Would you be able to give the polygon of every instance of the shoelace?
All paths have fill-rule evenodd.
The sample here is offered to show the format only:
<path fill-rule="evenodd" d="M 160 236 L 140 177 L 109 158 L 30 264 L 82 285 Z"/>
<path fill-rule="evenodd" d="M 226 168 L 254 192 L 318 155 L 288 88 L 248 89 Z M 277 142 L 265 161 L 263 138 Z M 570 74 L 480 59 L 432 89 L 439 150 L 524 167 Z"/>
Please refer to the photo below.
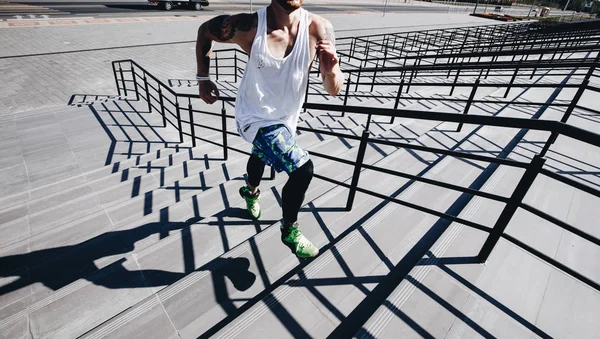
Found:
<path fill-rule="evenodd" d="M 293 240 L 291 241 L 295 241 L 298 237 L 302 236 L 300 229 L 296 228 L 294 228 L 290 230 L 290 233 L 287 238 Z M 301 244 L 300 244 L 300 245 L 304 246 Z"/>

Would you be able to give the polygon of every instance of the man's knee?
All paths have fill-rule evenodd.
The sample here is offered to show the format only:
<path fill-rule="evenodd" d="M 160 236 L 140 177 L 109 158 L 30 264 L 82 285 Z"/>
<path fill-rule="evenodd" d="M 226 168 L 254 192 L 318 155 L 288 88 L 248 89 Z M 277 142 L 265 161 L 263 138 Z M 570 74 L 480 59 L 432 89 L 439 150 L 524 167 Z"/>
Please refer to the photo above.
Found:
<path fill-rule="evenodd" d="M 310 182 L 313 176 L 314 172 L 314 166 L 312 160 L 309 159 L 306 163 L 294 171 L 295 172 L 290 173 L 290 177 L 296 179 L 294 180 L 299 180 L 303 181 Z"/>

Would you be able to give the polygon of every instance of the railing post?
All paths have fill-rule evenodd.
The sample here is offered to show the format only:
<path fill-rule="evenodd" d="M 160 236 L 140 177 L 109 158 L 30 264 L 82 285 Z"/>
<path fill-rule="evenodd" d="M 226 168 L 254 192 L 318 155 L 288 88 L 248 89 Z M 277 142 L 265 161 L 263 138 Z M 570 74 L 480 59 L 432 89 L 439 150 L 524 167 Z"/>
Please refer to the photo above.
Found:
<path fill-rule="evenodd" d="M 115 64 L 113 61 L 112 65 L 114 78 L 118 93 L 119 97 L 121 96 L 121 87 L 120 89 L 118 78 L 116 69 Z"/>
<path fill-rule="evenodd" d="M 136 73 L 134 69 L 133 63 L 131 67 L 133 82 L 134 82 L 134 86 L 136 97 L 136 101 L 139 101 L 140 97 L 138 87 Z"/>
<path fill-rule="evenodd" d="M 455 86 L 460 75 L 461 69 L 458 69 L 454 79 L 453 84 L 450 91 L 449 96 L 452 96 L 455 89 Z"/>
<path fill-rule="evenodd" d="M 180 109 L 178 99 L 176 95 L 175 97 L 175 107 L 177 119 L 179 133 L 180 139 L 180 143 L 183 143 L 183 134 L 181 118 Z"/>
<path fill-rule="evenodd" d="M 515 80 L 518 73 L 520 67 L 518 66 L 517 66 L 514 72 L 512 77 L 511 78 L 509 85 L 507 87 L 506 91 L 504 95 L 504 98 L 507 98 L 510 91 L 511 87 L 513 84 Z M 520 62 L 519 63 L 520 65 Z"/>
<path fill-rule="evenodd" d="M 159 84 L 158 89 L 159 98 L 161 113 L 163 120 L 163 127 L 166 127 L 167 122 L 166 121 L 165 110 L 164 105 L 164 101 L 161 87 L 163 86 Z"/>
<path fill-rule="evenodd" d="M 376 79 L 377 73 L 377 69 L 379 65 L 379 58 L 377 61 L 377 65 L 376 65 L 374 73 L 373 71 L 373 76 L 371 86 L 371 92 L 373 92 Z"/>
<path fill-rule="evenodd" d="M 227 133 L 227 125 L 226 114 L 225 101 L 222 101 L 222 108 L 221 112 L 222 124 L 222 132 L 223 152 L 223 160 L 228 160 L 228 154 Z"/>
<path fill-rule="evenodd" d="M 149 113 L 152 112 L 152 108 L 150 100 L 151 100 L 151 98 L 149 94 L 149 90 L 148 83 L 146 76 L 146 74 L 144 71 L 144 75 L 143 79 L 144 83 L 144 87 L 146 94 L 146 98 L 148 105 L 148 111 Z"/>
<path fill-rule="evenodd" d="M 537 67 L 534 67 L 532 71 L 532 73 L 530 77 L 530 81 L 534 77 L 537 70 Z M 544 54 L 542 53 L 540 53 L 540 56 L 538 60 L 538 64 L 541 63 L 542 59 Z"/>
<path fill-rule="evenodd" d="M 217 82 L 219 79 L 219 75 L 218 58 L 218 54 L 220 53 L 215 53 L 215 75 Z"/>
<path fill-rule="evenodd" d="M 349 193 L 346 207 L 346 211 L 351 211 L 356 193 L 356 191 L 358 184 L 363 162 L 370 133 L 368 130 L 364 130 L 362 134 L 354 170 Z"/>
<path fill-rule="evenodd" d="M 479 78 L 478 80 L 476 80 L 469 97 L 465 107 L 465 109 L 463 113 L 464 115 L 468 114 L 468 112 L 471 106 L 480 82 Z M 460 132 L 462 129 L 463 125 L 462 121 L 458 126 L 456 132 Z"/>
<path fill-rule="evenodd" d="M 358 70 L 356 86 L 355 87 L 355 91 L 358 91 L 358 87 L 360 82 L 360 78 L 362 73 L 362 68 L 366 67 L 366 59 L 362 61 L 361 62 L 361 66 Z M 364 66 L 362 65 L 363 63 L 364 61 Z"/>
<path fill-rule="evenodd" d="M 344 95 L 344 99 L 343 103 L 344 109 L 347 105 L 347 104 L 349 96 L 350 87 L 351 83 L 351 78 L 352 74 L 351 71 L 348 75 L 347 84 L 346 82 L 346 87 Z M 341 114 L 342 118 L 343 117 L 345 116 L 345 112 L 344 110 Z"/>
<path fill-rule="evenodd" d="M 404 79 L 402 79 L 400 83 L 399 87 L 395 101 L 394 108 L 394 110 L 398 109 L 399 104 L 399 100 L 400 100 L 404 84 Z M 395 120 L 395 116 L 392 116 L 390 120 L 390 124 L 393 124 Z"/>
<path fill-rule="evenodd" d="M 119 71 L 123 88 L 123 92 L 125 97 L 127 96 L 127 90 L 124 77 L 122 68 L 120 62 L 119 64 Z"/>
<path fill-rule="evenodd" d="M 562 123 L 566 123 L 568 119 L 577 105 L 580 99 L 587 87 L 589 83 L 589 80 L 585 79 L 587 80 L 583 80 L 574 97 L 568 107 L 566 111 L 561 120 Z"/>
<path fill-rule="evenodd" d="M 410 87 L 414 76 L 415 70 L 412 70 L 409 79 L 407 86 L 406 93 L 409 93 Z"/>
<path fill-rule="evenodd" d="M 544 157 L 551 146 L 556 140 L 558 136 L 559 135 L 555 132 L 552 132 L 552 133 L 547 141 L 544 146 L 542 150 L 539 154 L 540 157 Z"/>
<path fill-rule="evenodd" d="M 538 155 L 535 155 L 532 161 L 515 189 L 508 202 L 494 226 L 482 248 L 477 256 L 478 260 L 483 263 L 487 260 L 491 252 L 503 234 L 508 224 L 521 204 L 523 199 L 533 183 L 537 175 L 542 168 L 545 162 L 544 158 Z"/>
<path fill-rule="evenodd" d="M 305 92 L 304 103 L 306 104 L 308 101 L 308 97 L 310 85 L 310 74 L 311 73 L 307 74 L 307 83 Z M 303 110 L 304 114 L 307 110 L 306 107 L 304 107 Z"/>
<path fill-rule="evenodd" d="M 237 83 L 238 74 L 237 59 L 237 50 L 235 50 L 234 53 L 234 82 Z"/>
<path fill-rule="evenodd" d="M 192 140 L 192 146 L 195 147 L 196 147 L 195 127 L 194 122 L 194 116 L 191 102 L 191 98 L 188 97 L 188 108 L 189 114 L 190 128 L 190 132 Z"/>

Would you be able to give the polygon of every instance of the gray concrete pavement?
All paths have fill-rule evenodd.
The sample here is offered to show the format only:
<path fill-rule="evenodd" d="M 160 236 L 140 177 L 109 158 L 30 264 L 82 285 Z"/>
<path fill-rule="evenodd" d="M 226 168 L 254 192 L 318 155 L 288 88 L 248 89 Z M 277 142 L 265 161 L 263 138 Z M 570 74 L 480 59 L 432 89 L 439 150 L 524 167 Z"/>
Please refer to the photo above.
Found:
<path fill-rule="evenodd" d="M 213 15 L 205 15 L 198 17 L 131 18 L 127 21 L 119 17 L 107 23 L 103 21 L 110 19 L 85 19 L 49 26 L 9 28 L 0 28 L 0 45 L 7 46 L 0 51 L 0 115 L 19 112 L 67 103 L 72 94 L 115 94 L 114 82 L 111 69 L 111 61 L 121 59 L 133 59 L 161 79 L 193 77 L 195 70 L 194 42 L 198 26 Z M 460 14 L 431 14 L 423 13 L 391 14 L 387 15 L 362 13 L 364 14 L 329 14 L 325 15 L 333 24 L 339 37 L 355 35 L 430 29 L 436 27 L 453 27 L 470 25 L 493 24 L 487 20 Z"/>

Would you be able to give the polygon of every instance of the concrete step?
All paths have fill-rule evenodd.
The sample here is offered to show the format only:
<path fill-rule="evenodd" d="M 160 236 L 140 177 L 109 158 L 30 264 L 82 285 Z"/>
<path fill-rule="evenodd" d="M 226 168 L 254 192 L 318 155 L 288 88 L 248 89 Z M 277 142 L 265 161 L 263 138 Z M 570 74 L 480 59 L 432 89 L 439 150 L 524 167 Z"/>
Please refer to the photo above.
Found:
<path fill-rule="evenodd" d="M 11 123 L 12 135 L 5 140 L 13 147 L 13 157 L 17 161 L 25 159 L 25 163 L 20 164 L 26 171 L 29 166 L 29 157 L 43 155 L 49 158 L 43 160 L 47 162 L 54 159 L 52 152 L 62 151 L 78 164 L 76 171 L 67 172 L 63 175 L 46 175 L 48 179 L 57 178 L 53 180 L 46 180 L 47 184 L 29 185 L 28 189 L 11 194 L 4 195 L 0 200 L 0 208 L 5 209 L 25 202 L 30 200 L 57 193 L 115 173 L 119 168 L 123 169 L 179 151 L 178 143 L 165 142 L 159 145 L 162 149 L 154 149 L 158 143 L 152 144 L 148 143 L 145 147 L 148 152 L 138 156 L 133 156 L 129 159 L 113 162 L 108 165 L 103 165 L 107 156 L 105 148 L 109 148 L 109 152 L 117 153 L 122 151 L 127 152 L 134 144 L 127 145 L 124 150 L 117 141 L 110 147 L 111 141 L 102 129 L 94 115 L 102 115 L 101 108 L 91 113 L 87 108 L 67 108 L 42 119 L 38 117 L 19 119 Z M 98 162 L 94 154 L 103 154 L 102 165 L 98 167 L 90 166 L 83 163 L 89 159 Z M 28 136 L 26 140 L 15 131 L 23 130 Z M 69 149 L 63 150 L 59 148 L 63 143 Z M 36 173 L 33 168 L 29 168 L 28 174 Z M 44 131 L 46 127 L 52 127 L 53 131 Z M 53 165 L 60 166 L 50 162 L 46 167 Z M 86 171 L 83 167 L 92 167 Z M 46 148 L 40 148 L 44 144 Z"/>
<path fill-rule="evenodd" d="M 44 233 L 64 228 L 70 228 L 73 220 L 106 210 L 114 223 L 116 218 L 121 219 L 127 216 L 128 212 L 119 212 L 120 203 L 124 202 L 132 206 L 137 206 L 143 203 L 144 212 L 147 208 L 146 201 L 150 195 L 155 201 L 161 197 L 169 200 L 170 190 L 175 190 L 177 200 L 178 190 L 193 186 L 197 189 L 204 189 L 213 185 L 212 180 L 216 180 L 214 184 L 227 179 L 228 173 L 220 173 L 226 164 L 230 167 L 235 164 L 236 159 L 246 159 L 240 154 L 232 153 L 232 158 L 226 163 L 219 159 L 220 151 L 208 153 L 205 162 L 200 158 L 194 161 L 194 154 L 210 150 L 212 145 L 193 148 L 188 152 L 181 155 L 182 164 L 178 165 L 168 166 L 173 163 L 173 158 L 169 156 L 169 162 L 158 160 L 151 164 L 155 171 L 151 172 L 144 168 L 137 180 L 122 182 L 123 174 L 117 173 L 82 187 L 86 189 L 91 186 L 90 191 L 82 192 L 82 196 L 70 197 L 66 194 L 76 195 L 82 191 L 76 189 L 61 193 L 60 197 L 66 196 L 65 202 L 43 208 L 39 206 L 43 203 L 47 205 L 57 200 L 57 196 L 52 196 L 34 201 L 31 206 L 40 210 L 19 217 L 19 213 L 31 212 L 26 205 L 4 211 L 4 219 L 15 218 L 5 221 L 1 232 L 7 235 L 2 245 L 14 248 L 32 241 L 30 237 L 44 239 Z M 298 141 L 304 147 L 310 149 L 314 143 L 322 143 L 320 138 L 308 132 L 299 136 Z M 242 145 L 248 152 L 250 148 L 241 138 L 236 138 L 229 145 L 234 146 Z M 164 166 L 166 170 L 156 171 L 157 167 Z M 127 173 L 131 174 L 134 168 L 130 168 Z M 196 174 L 199 170 L 200 181 Z M 361 126 L 353 126 L 354 130 Z M 328 136 L 327 140 L 335 139 Z M 245 162 L 238 165 L 244 166 Z M 322 128 L 325 124 L 321 126 L 314 126 Z"/>
<path fill-rule="evenodd" d="M 279 337 L 315 336 L 320 337 L 328 336 L 378 283 L 437 222 L 437 217 L 404 207 L 399 207 L 388 204 L 386 208 L 379 210 L 382 215 L 372 215 L 373 222 L 364 221 L 354 226 L 360 227 L 346 234 L 336 245 L 300 271 L 296 270 L 293 276 L 285 275 L 285 281 L 278 281 L 278 288 L 270 289 L 268 294 L 261 294 L 262 302 L 256 302 L 239 317 L 214 336 L 231 338 L 244 332 L 244 337 L 263 337 L 267 330 Z M 461 193 L 420 183 L 409 183 L 406 179 L 389 177 L 382 181 L 381 175 L 364 173 L 359 185 L 387 195 L 396 196 L 405 201 L 441 212 L 451 211 Z M 429 166 L 406 157 L 409 152 L 397 152 L 381 161 L 378 165 L 382 166 L 400 164 L 407 167 L 402 171 L 466 187 L 483 174 L 483 169 L 476 164 L 449 157 L 434 157 Z M 454 133 L 452 138 L 439 138 L 445 134 L 445 123 L 419 139 L 419 144 L 468 151 L 474 148 L 488 150 L 491 143 L 503 149 L 516 134 L 514 129 L 500 134 L 492 128 L 471 126 L 459 133 Z M 518 176 L 509 180 L 491 180 L 482 190 L 489 191 L 502 181 L 502 195 L 509 196 L 518 181 Z M 523 117 L 524 113 L 516 110 L 511 112 L 501 110 L 500 115 Z M 473 221 L 475 209 L 471 208 L 463 218 Z M 486 217 L 474 221 L 495 220 L 498 215 L 491 216 L 487 213 Z M 340 234 L 337 228 L 340 223 L 335 223 L 329 233 Z M 390 237 L 390 225 L 394 225 L 394 237 Z M 494 156 L 494 150 L 483 152 Z M 402 190 L 394 192 L 394 189 L 403 186 Z"/>
<path fill-rule="evenodd" d="M 229 215 L 231 207 L 228 197 L 235 197 L 237 194 L 237 190 L 241 183 L 236 182 L 242 178 L 241 175 L 245 170 L 240 168 L 239 172 L 240 176 L 235 177 L 234 180 L 219 186 L 219 189 L 212 189 L 198 195 L 193 196 L 192 194 L 182 194 L 181 201 L 176 205 L 187 210 L 182 219 L 175 219 L 178 220 L 187 220 L 190 218 L 197 218 L 192 221 L 198 220 L 198 216 L 194 217 L 194 214 L 199 214 L 200 217 L 210 215 L 219 211 L 225 209 L 223 216 Z M 123 257 L 122 251 L 118 251 L 113 255 L 108 255 L 104 254 L 104 250 L 100 251 L 103 242 L 107 241 L 105 236 L 100 237 L 91 242 L 87 242 L 77 246 L 81 254 L 73 258 L 73 253 L 66 257 L 67 253 L 61 256 L 64 258 L 71 261 L 76 258 L 84 262 L 88 261 L 95 262 L 95 265 L 101 268 Z M 40 315 L 38 318 L 42 323 L 38 322 L 40 330 L 47 329 L 43 322 L 39 317 L 44 318 L 51 315 L 47 311 L 65 303 L 69 304 L 69 296 L 74 289 L 78 291 L 83 287 L 82 284 L 86 284 L 86 286 L 91 286 L 85 291 L 89 292 L 89 290 L 94 288 L 94 284 L 89 284 L 82 280 L 78 280 L 78 282 L 74 282 L 51 294 L 56 296 L 41 300 L 37 303 L 29 307 L 30 310 L 41 310 L 36 312 Z M 160 240 L 160 238 L 154 236 L 147 238 L 149 230 L 143 231 L 147 227 L 140 228 L 133 225 L 141 225 L 137 222 L 124 227 L 126 228 L 122 231 L 129 229 L 133 231 L 124 233 L 118 237 L 127 243 L 140 237 L 141 242 L 135 242 L 135 249 L 138 250 L 150 245 Z M 25 316 L 22 312 L 12 317 L 0 322 L 0 327 L 5 327 L 18 321 L 27 320 L 20 317 Z M 61 320 L 55 318 L 55 314 L 51 312 L 54 319 L 53 322 L 57 322 L 61 324 L 57 327 L 65 331 L 70 331 L 70 328 L 81 326 L 81 324 L 63 324 Z M 160 227 L 160 224 L 154 223 L 145 224 L 151 229 L 155 229 L 150 233 L 160 233 L 157 227 Z M 332 144 L 332 150 L 324 150 L 331 154 L 335 154 L 336 150 L 342 150 L 344 149 Z M 112 308 L 122 306 L 122 302 L 120 301 L 116 303 L 113 300 L 107 307 Z M 15 309 L 19 303 L 27 303 L 27 299 L 23 301 L 13 301 L 11 309 Z M 85 248 L 85 244 L 98 246 L 98 250 L 90 250 Z M 62 275 L 53 275 L 54 279 L 58 278 L 63 279 L 68 279 L 68 275 L 66 273 Z M 340 170 L 336 168 L 331 168 L 329 173 L 324 173 L 324 174 L 333 176 L 333 174 Z M 282 185 L 285 178 L 282 176 L 278 176 L 278 185 Z M 164 214 L 165 208 L 162 208 L 161 213 L 153 213 L 153 218 L 158 219 L 158 214 Z M 93 280 L 96 285 L 102 285 L 103 283 L 94 280 L 96 275 L 92 277 L 85 278 Z M 181 223 L 170 224 L 177 229 L 182 228 Z M 133 298 L 140 295 L 135 293 L 133 293 L 124 299 Z M 319 162 L 317 159 L 316 163 L 318 172 L 322 170 Z M 66 318 L 64 320 L 69 323 L 72 323 L 70 317 L 65 313 Z M 109 233 L 106 235 L 110 237 L 116 236 L 118 232 L 116 234 L 113 230 L 113 234 Z M 102 312 L 95 312 L 96 315 L 101 316 L 107 316 Z M 41 297 L 46 293 L 40 292 L 35 294 Z M 95 260 L 89 256 L 95 257 L 97 254 L 100 260 Z M 2 299 L 6 300 L 10 295 L 5 294 Z M 89 275 L 89 267 L 87 268 L 82 267 Z M 263 192 L 269 192 L 269 188 L 265 189 L 263 187 Z M 147 220 L 147 218 L 141 218 L 142 223 Z M 242 204 L 242 200 L 236 205 L 241 206 Z M 108 248 L 106 250 L 110 253 L 112 249 Z M 46 307 L 50 301 L 54 303 Z M 239 217 L 236 213 L 232 217 Z M 50 282 L 45 282 L 51 286 L 53 286 Z M 33 300 L 39 300 L 39 298 L 34 297 Z M 249 222 L 254 230 L 253 223 Z M 118 266 L 118 264 L 115 264 L 109 267 Z M 116 309 L 117 313 L 123 310 Z M 114 246 L 118 247 L 122 246 L 117 244 Z M 105 271 L 111 271 L 108 267 Z M 100 273 L 97 274 L 100 276 L 105 276 Z M 119 298 L 125 298 L 121 294 Z M 12 298 L 17 296 L 13 293 Z M 351 169 L 346 170 L 351 173 Z M 315 185 L 315 190 L 319 187 Z M 58 300 L 58 296 L 63 296 Z M 177 212 L 178 218 L 180 212 Z M 102 321 L 107 320 L 104 317 Z M 101 231 L 100 233 L 107 232 L 105 231 Z M 36 318 L 35 314 L 32 319 Z M 32 275 L 37 277 L 37 274 Z M 134 290 L 139 292 L 139 289 Z M 207 242 L 212 244 L 214 242 Z M 268 187 L 267 183 L 264 184 Z M 163 224 L 165 219 L 163 218 Z M 173 220 L 169 218 L 168 220 Z M 131 234 L 127 236 L 126 234 Z"/>
<path fill-rule="evenodd" d="M 168 308 L 167 312 L 176 312 L 172 317 L 180 335 L 187 337 L 196 336 L 200 327 L 211 326 L 199 315 L 206 316 L 214 322 L 216 316 L 221 317 L 224 312 L 218 305 L 208 304 L 206 298 L 213 294 L 212 290 L 204 288 L 206 283 L 211 284 L 211 277 L 207 271 L 213 271 L 213 276 L 221 269 L 227 270 L 226 266 L 231 262 L 233 264 L 241 262 L 244 266 L 249 256 L 252 263 L 248 267 L 255 267 L 254 261 L 251 257 L 257 249 L 256 245 L 261 244 L 261 249 L 266 249 L 271 252 L 271 247 L 265 247 L 264 239 L 276 239 L 278 223 L 275 224 L 237 246 L 205 266 L 165 289 L 157 292 L 157 296 L 163 301 L 174 306 Z M 119 335 L 133 328 L 140 328 L 141 322 L 146 322 L 148 318 L 142 317 L 136 318 L 136 315 L 146 311 L 149 307 L 153 307 L 155 295 L 146 299 L 135 306 L 87 334 L 90 337 Z M 342 181 L 349 179 L 351 175 L 351 168 L 344 169 L 325 160 L 323 164 L 329 163 L 326 167 L 319 166 L 316 173 Z M 282 255 L 267 255 L 257 261 L 265 260 L 271 262 L 278 259 Z M 317 200 L 330 200 L 334 196 L 338 196 L 339 191 L 334 194 L 327 193 Z M 303 224 L 307 213 L 303 212 L 299 222 Z M 338 206 L 344 203 L 345 199 L 337 199 L 336 203 Z M 279 244 L 285 253 L 289 254 L 289 250 Z M 311 205 L 315 203 L 314 199 L 309 200 L 313 200 L 307 211 L 314 209 Z M 162 333 L 166 333 L 172 329 L 164 328 Z M 273 248 L 276 252 L 280 252 L 281 248 Z M 272 276 L 268 272 L 261 277 Z M 219 223 L 215 219 L 208 222 Z M 312 190 L 314 184 L 322 185 L 314 182 L 310 189 Z M 198 308 L 199 303 L 206 306 Z M 329 188 L 334 186 L 325 183 Z M 195 294 L 192 300 L 190 293 Z M 282 257 L 289 259 L 290 255 Z M 348 193 L 342 192 L 343 197 Z M 257 290 L 254 286 L 251 290 Z M 227 299 L 222 301 L 227 303 Z"/>
<path fill-rule="evenodd" d="M 181 336 L 183 332 L 184 337 L 191 336 L 196 336 L 203 331 L 209 328 L 209 327 L 214 321 L 215 316 L 220 315 L 219 318 L 226 316 L 219 305 L 214 305 L 210 310 L 206 310 L 206 308 L 202 308 L 201 310 L 191 310 L 186 308 L 184 311 L 177 310 L 182 317 L 184 313 L 186 318 L 175 325 Z M 127 331 L 127 329 L 135 328 L 139 328 L 142 322 L 148 320 L 144 317 L 135 318 L 135 316 L 148 309 L 148 307 L 153 307 L 156 305 L 148 305 L 154 303 L 150 297 L 134 308 L 129 310 L 119 317 L 113 319 L 108 323 L 89 333 L 93 338 L 97 335 L 103 336 L 116 334 L 110 331 L 118 330 L 119 331 Z M 199 286 L 204 286 L 204 283 L 200 282 L 200 284 L 196 283 L 191 287 L 196 293 L 201 293 L 201 295 L 196 297 L 200 299 L 193 303 L 188 304 L 191 305 L 196 305 L 201 300 L 205 300 L 203 295 L 214 293 L 209 289 L 202 288 L 198 291 Z M 177 288 L 177 284 L 165 290 L 164 296 L 165 294 L 166 296 L 164 300 L 160 295 L 162 292 L 159 293 L 160 300 L 169 303 L 166 299 L 170 298 L 174 293 L 178 293 L 181 288 Z M 276 233 L 275 231 L 271 231 L 267 234 L 265 233 L 263 238 L 263 232 L 258 236 L 262 239 L 266 237 L 272 242 L 276 242 L 277 238 L 272 235 Z M 375 163 L 378 161 L 373 161 L 373 157 L 380 159 L 384 157 L 377 153 L 374 154 L 368 153 L 366 163 Z M 203 274 L 193 280 L 198 281 L 197 279 L 202 279 L 208 283 L 210 278 L 205 274 Z M 262 257 L 269 258 L 269 263 L 283 255 L 270 255 Z M 329 197 L 326 201 L 334 201 L 339 207 L 340 203 L 340 200 L 345 201 L 340 198 L 332 199 Z M 177 296 L 177 300 L 189 300 L 189 296 L 185 295 Z M 335 189 L 341 191 L 333 195 L 337 195 L 346 196 L 345 189 Z M 201 318 L 193 318 L 189 313 L 193 311 L 196 317 L 207 311 L 208 311 L 205 315 L 204 313 Z M 221 257 L 224 258 L 231 258 L 234 254 L 228 253 Z M 269 272 L 263 276 L 273 277 L 273 273 Z M 305 219 L 303 217 L 300 221 L 301 225 L 305 225 Z M 278 247 L 274 247 L 277 251 L 281 252 L 280 243 Z M 335 223 L 338 225 L 346 225 L 345 221 L 340 223 Z M 263 248 L 264 243 L 261 239 L 261 248 Z M 283 250 L 284 252 L 289 251 L 284 246 Z M 272 246 L 268 246 L 268 251 L 271 251 Z M 289 256 L 282 256 L 289 261 Z M 246 298 L 240 295 L 241 300 L 245 300 Z M 173 290 L 178 292 L 167 292 L 167 290 Z M 181 302 L 177 303 L 180 308 L 182 307 Z M 186 282 L 185 286 L 189 286 L 191 284 Z M 281 273 L 281 274 L 285 273 L 285 269 L 279 273 Z M 320 170 L 316 173 L 322 174 Z M 250 267 L 257 267 L 251 264 Z M 259 290 L 250 293 L 255 293 L 261 290 Z M 252 242 L 258 242 L 259 240 L 255 240 Z M 241 255 L 245 251 L 240 251 Z M 227 302 L 226 300 L 222 300 L 220 301 Z M 121 328 L 122 324 L 125 329 Z M 258 260 L 262 262 L 262 258 Z M 236 301 L 236 305 L 240 303 Z M 171 318 L 174 317 L 170 313 Z M 206 320 L 210 318 L 210 322 Z M 132 320 L 132 324 L 128 322 Z M 331 213 L 335 215 L 337 213 Z M 238 260 L 234 259 L 232 260 L 236 261 Z M 245 291 L 243 294 L 247 294 Z M 310 215 L 308 217 L 310 220 Z"/>
<path fill-rule="evenodd" d="M 333 154 L 334 149 L 335 150 L 339 150 L 344 149 L 344 147 L 340 148 L 340 146 L 336 146 L 329 152 L 328 152 L 321 147 L 319 147 L 319 151 L 323 152 L 324 151 L 328 154 Z M 380 153 L 377 153 L 373 155 L 377 158 L 383 158 L 381 157 L 385 156 Z M 356 155 L 349 155 L 349 159 L 355 159 Z M 393 135 L 403 135 L 401 134 L 405 132 L 395 132 L 397 133 Z M 338 142 L 339 145 L 341 142 L 335 138 L 332 138 L 333 140 Z M 350 143 L 354 143 L 354 145 L 358 145 L 358 142 L 350 141 Z M 355 152 L 356 148 L 353 148 L 352 152 Z M 398 125 L 400 126 L 400 124 L 398 121 Z M 182 200 L 185 197 L 181 197 Z M 400 119 L 397 120 L 400 121 Z M 356 127 L 359 128 L 361 127 Z"/>

